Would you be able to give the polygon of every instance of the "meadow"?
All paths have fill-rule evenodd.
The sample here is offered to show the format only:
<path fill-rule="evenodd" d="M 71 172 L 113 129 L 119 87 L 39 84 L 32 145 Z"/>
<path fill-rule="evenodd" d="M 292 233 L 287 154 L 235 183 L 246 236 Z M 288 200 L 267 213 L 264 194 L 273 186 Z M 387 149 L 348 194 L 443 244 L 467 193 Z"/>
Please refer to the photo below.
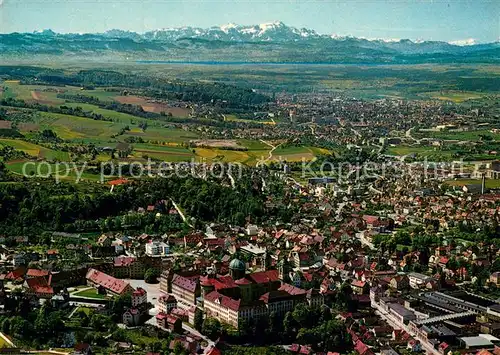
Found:
<path fill-rule="evenodd" d="M 454 186 L 462 186 L 474 184 L 481 184 L 481 180 L 479 179 L 459 179 L 455 180 L 448 180 L 445 182 L 449 185 Z M 500 180 L 498 180 L 486 179 L 486 188 L 496 189 L 500 188 Z"/>
<path fill-rule="evenodd" d="M 60 105 L 65 103 L 65 100 L 57 97 L 58 94 L 66 94 L 92 96 L 97 98 L 102 101 L 112 102 L 116 96 L 120 95 L 120 92 L 116 91 L 108 91 L 103 88 L 97 88 L 93 90 L 82 90 L 81 88 L 73 86 L 61 86 L 35 85 L 26 85 L 22 84 L 18 81 L 12 80 L 14 81 L 4 81 L 2 84 L 4 91 L 2 97 L 6 98 L 8 97 L 20 99 L 30 102 L 38 102 L 50 105 Z"/>
<path fill-rule="evenodd" d="M 65 161 L 69 160 L 69 154 L 70 153 L 51 149 L 32 143 L 16 139 L 6 139 L 0 138 L 0 146 L 10 146 L 17 150 L 24 152 L 31 156 L 40 158 L 48 160 L 54 160 Z"/>
<path fill-rule="evenodd" d="M 450 131 L 428 132 L 419 132 L 418 134 L 419 136 L 433 138 L 447 140 L 472 141 L 478 141 L 482 140 L 482 136 L 486 136 L 490 137 L 494 141 L 500 141 L 500 134 L 496 133 L 492 133 L 490 130 L 484 129 L 483 130 L 463 131 Z"/>
<path fill-rule="evenodd" d="M 482 93 L 467 91 L 438 91 L 434 92 L 426 92 L 418 94 L 424 98 L 436 99 L 443 101 L 450 101 L 456 103 L 461 103 L 470 100 L 475 100 L 483 98 L 486 95 Z"/>

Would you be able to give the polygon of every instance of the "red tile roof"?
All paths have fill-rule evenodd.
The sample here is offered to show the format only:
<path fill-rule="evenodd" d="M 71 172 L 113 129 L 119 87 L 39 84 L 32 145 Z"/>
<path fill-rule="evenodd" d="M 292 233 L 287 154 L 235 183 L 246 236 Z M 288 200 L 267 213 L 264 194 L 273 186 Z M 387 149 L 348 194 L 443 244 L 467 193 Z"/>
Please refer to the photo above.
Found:
<path fill-rule="evenodd" d="M 363 341 L 358 340 L 355 345 L 354 348 L 355 351 L 360 355 L 370 355 L 374 353 L 369 349 L 367 345 L 362 342 Z"/>
<path fill-rule="evenodd" d="M 252 284 L 252 282 L 245 278 L 241 278 L 241 279 L 235 281 L 236 284 L 239 285 L 248 285 Z"/>
<path fill-rule="evenodd" d="M 126 179 L 117 179 L 115 180 L 109 181 L 108 184 L 111 185 L 119 185 L 123 184 L 128 183 L 128 180 Z"/>
<path fill-rule="evenodd" d="M 209 348 L 211 349 L 207 351 L 209 352 L 206 352 L 207 355 L 220 355 L 222 354 L 220 350 L 215 347 L 211 347 L 213 348 Z"/>
<path fill-rule="evenodd" d="M 247 276 L 252 280 L 252 281 L 259 284 L 261 283 L 276 282 L 280 281 L 279 278 L 279 274 L 278 270 L 268 270 L 270 271 L 266 271 L 253 273 Z"/>
<path fill-rule="evenodd" d="M 139 287 L 133 292 L 133 296 L 143 296 L 147 293 L 146 292 L 143 288 Z"/>
<path fill-rule="evenodd" d="M 177 320 L 179 320 L 179 318 L 175 316 L 167 314 L 167 315 L 166 319 L 167 323 L 172 325 L 176 323 Z"/>
<path fill-rule="evenodd" d="M 355 287 L 357 287 L 361 288 L 365 287 L 366 283 L 366 282 L 359 280 L 355 280 L 351 285 Z"/>
<path fill-rule="evenodd" d="M 162 320 L 166 319 L 168 315 L 165 313 L 161 312 L 157 314 L 156 317 L 157 320 Z"/>
<path fill-rule="evenodd" d="M 105 288 L 106 289 L 118 294 L 122 294 L 129 289 L 133 292 L 133 289 L 130 284 L 122 280 L 118 279 L 92 268 L 87 272 L 86 278 L 92 282 Z"/>
<path fill-rule="evenodd" d="M 137 259 L 134 257 L 121 256 L 119 257 L 114 258 L 114 265 L 115 267 L 128 266 L 133 263 Z"/>
<path fill-rule="evenodd" d="M 229 309 L 234 311 L 238 311 L 239 310 L 241 301 L 239 300 L 235 300 L 231 298 L 221 294 L 217 291 L 213 291 L 208 294 L 204 297 L 205 302 L 207 301 L 215 303 L 219 303 L 221 306 Z"/>
<path fill-rule="evenodd" d="M 284 291 L 292 295 L 303 295 L 307 293 L 307 291 L 296 287 L 292 285 L 288 284 L 283 284 L 279 289 L 280 291 Z"/>
<path fill-rule="evenodd" d="M 439 263 L 443 264 L 447 264 L 449 259 L 448 258 L 443 256 L 443 258 L 442 256 L 439 260 Z"/>
<path fill-rule="evenodd" d="M 6 280 L 16 280 L 23 277 L 25 274 L 26 270 L 24 267 L 20 267 L 16 269 L 9 272 L 5 277 Z"/>
<path fill-rule="evenodd" d="M 300 349 L 300 345 L 298 344 L 292 344 L 290 347 L 290 351 L 294 352 L 298 352 Z"/>
<path fill-rule="evenodd" d="M 47 280 L 43 277 L 33 277 L 35 278 L 27 279 L 26 281 L 28 288 L 34 292 L 36 294 L 54 294 L 53 288 L 51 287 L 47 284 Z"/>
<path fill-rule="evenodd" d="M 38 277 L 43 276 L 41 277 L 47 276 L 49 275 L 49 271 L 45 270 L 33 269 L 28 269 L 26 276 L 31 277 Z"/>
<path fill-rule="evenodd" d="M 439 347 L 439 348 L 444 350 L 448 348 L 450 346 L 445 342 L 444 342 L 440 344 Z"/>
<path fill-rule="evenodd" d="M 177 274 L 174 274 L 172 281 L 172 284 L 177 286 L 190 292 L 195 292 L 197 285 L 197 280 L 195 279 L 189 279 L 184 277 Z"/>
<path fill-rule="evenodd" d="M 368 224 L 373 224 L 379 222 L 380 218 L 376 216 L 366 215 L 365 215 L 362 217 L 364 221 Z"/>
<path fill-rule="evenodd" d="M 477 354 L 476 352 L 476 355 L 493 355 L 492 353 L 485 349 L 480 350 Z"/>
<path fill-rule="evenodd" d="M 260 299 L 262 301 L 266 304 L 268 304 L 271 302 L 275 301 L 279 301 L 288 299 L 292 299 L 293 297 L 292 295 L 285 291 L 272 291 L 267 293 L 266 293 L 261 296 Z"/>
<path fill-rule="evenodd" d="M 38 286 L 48 286 L 48 283 L 46 278 L 39 276 L 41 277 L 36 277 L 28 279 L 25 281 L 28 287 L 31 288 Z"/>

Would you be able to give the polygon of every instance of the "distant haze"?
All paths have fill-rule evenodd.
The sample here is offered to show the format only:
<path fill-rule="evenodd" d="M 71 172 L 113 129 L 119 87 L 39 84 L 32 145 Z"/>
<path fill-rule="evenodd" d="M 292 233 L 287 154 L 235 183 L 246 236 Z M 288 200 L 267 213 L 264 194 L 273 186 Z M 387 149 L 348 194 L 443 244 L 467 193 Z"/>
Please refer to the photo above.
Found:
<path fill-rule="evenodd" d="M 103 32 L 114 28 L 139 32 L 144 32 L 162 28 L 189 26 L 204 28 L 232 23 L 247 25 L 272 22 L 278 20 L 295 27 L 313 29 L 319 33 L 343 36 L 348 35 L 369 38 L 392 39 L 435 40 L 459 43 L 493 42 L 498 40 L 500 33 L 500 1 L 496 0 L 351 0 L 347 1 L 333 0 L 115 0 L 0 0 L 0 33 L 30 32 L 49 28 L 64 33 Z"/>

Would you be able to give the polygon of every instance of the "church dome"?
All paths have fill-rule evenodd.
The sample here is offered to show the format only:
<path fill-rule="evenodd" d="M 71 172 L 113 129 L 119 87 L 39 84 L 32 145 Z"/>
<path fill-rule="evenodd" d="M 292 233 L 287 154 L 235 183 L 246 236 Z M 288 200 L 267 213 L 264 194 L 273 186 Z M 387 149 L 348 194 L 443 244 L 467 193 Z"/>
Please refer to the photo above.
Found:
<path fill-rule="evenodd" d="M 245 271 L 246 267 L 244 262 L 238 259 L 234 259 L 230 262 L 229 267 L 232 270 Z"/>

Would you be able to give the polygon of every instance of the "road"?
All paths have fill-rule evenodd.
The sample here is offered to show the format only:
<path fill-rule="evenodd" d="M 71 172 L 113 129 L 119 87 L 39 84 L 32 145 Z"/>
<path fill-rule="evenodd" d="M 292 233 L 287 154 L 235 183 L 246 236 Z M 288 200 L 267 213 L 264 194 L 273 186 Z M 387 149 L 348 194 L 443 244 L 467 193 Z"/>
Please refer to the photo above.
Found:
<path fill-rule="evenodd" d="M 411 134 L 413 129 L 415 129 L 415 127 L 413 127 L 409 129 L 405 132 L 405 136 L 408 138 L 412 139 L 414 142 L 419 143 L 420 143 L 421 139 L 417 139 L 412 136 Z"/>
<path fill-rule="evenodd" d="M 298 186 L 302 188 L 304 187 L 303 185 L 296 181 L 293 177 L 287 176 L 286 175 L 286 179 L 290 180 L 291 181 L 297 185 Z"/>
<path fill-rule="evenodd" d="M 374 244 L 370 242 L 365 238 L 363 237 L 365 236 L 360 236 L 359 239 L 361 243 L 362 244 L 367 246 L 371 249 L 374 250 L 378 249 L 373 245 Z"/>
<path fill-rule="evenodd" d="M 71 306 L 78 306 L 88 308 L 101 308 L 105 307 L 105 304 L 89 303 L 81 301 L 77 301 L 71 300 L 70 303 Z"/>
<path fill-rule="evenodd" d="M 191 227 L 193 228 L 193 225 L 188 221 L 183 212 L 178 206 L 173 199 L 170 199 L 174 207 L 177 211 L 181 217 L 181 219 Z"/>
<path fill-rule="evenodd" d="M 376 314 L 377 314 L 388 322 L 390 326 L 396 329 L 402 329 L 408 333 L 416 339 L 420 340 L 422 347 L 426 352 L 428 354 L 436 355 L 440 355 L 439 351 L 435 349 L 425 340 L 417 336 L 414 332 L 410 331 L 406 325 L 402 323 L 382 308 L 380 305 L 372 303 L 372 308 L 376 308 Z"/>
<path fill-rule="evenodd" d="M 385 194 L 381 191 L 373 187 L 373 184 L 370 184 L 368 188 L 370 188 L 368 189 L 380 195 L 381 195 Z"/>
<path fill-rule="evenodd" d="M 274 151 L 275 150 L 283 143 L 281 143 L 276 146 L 272 145 L 272 144 L 265 141 L 261 139 L 260 140 L 261 142 L 271 147 L 272 148 L 269 152 L 269 154 L 267 158 L 258 162 L 257 165 L 258 166 L 259 166 L 265 163 L 271 159 Z"/>
<path fill-rule="evenodd" d="M 236 186 L 235 185 L 235 180 L 233 176 L 229 173 L 229 172 L 228 170 L 227 174 L 231 182 L 231 185 L 234 190 Z"/>
<path fill-rule="evenodd" d="M 405 135 L 408 139 L 409 138 L 413 140 L 416 141 L 416 139 L 415 138 L 411 136 L 411 132 L 414 127 L 411 127 L 413 128 L 409 128 L 405 133 Z"/>

